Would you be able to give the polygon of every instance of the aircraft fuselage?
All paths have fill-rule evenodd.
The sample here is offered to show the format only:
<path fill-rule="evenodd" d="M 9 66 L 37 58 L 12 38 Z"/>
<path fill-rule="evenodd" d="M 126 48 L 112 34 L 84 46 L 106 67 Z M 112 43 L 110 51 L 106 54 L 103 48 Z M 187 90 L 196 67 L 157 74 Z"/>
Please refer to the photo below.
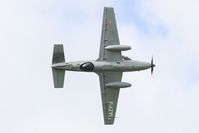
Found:
<path fill-rule="evenodd" d="M 90 72 L 105 72 L 109 71 L 114 72 L 112 71 L 121 72 L 138 71 L 148 69 L 152 66 L 150 65 L 152 64 L 145 62 L 130 60 L 125 60 L 113 62 L 103 61 L 99 61 L 92 60 L 88 61 L 78 61 L 74 62 L 58 63 L 51 66 L 56 69 L 60 69 L 68 71 L 73 71 Z"/>

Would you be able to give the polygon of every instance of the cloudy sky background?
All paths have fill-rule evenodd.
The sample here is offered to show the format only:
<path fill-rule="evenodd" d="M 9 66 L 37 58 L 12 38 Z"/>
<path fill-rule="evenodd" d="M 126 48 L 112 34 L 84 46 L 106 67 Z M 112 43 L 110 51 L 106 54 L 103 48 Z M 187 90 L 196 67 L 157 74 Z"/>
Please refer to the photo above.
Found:
<path fill-rule="evenodd" d="M 45 132 L 52 133 L 56 132 L 61 133 L 71 132 L 76 133 L 106 133 L 111 132 L 118 133 L 122 132 L 129 133 L 160 133 L 199 133 L 199 96 L 199 42 L 198 37 L 199 25 L 199 0 L 127 0 L 123 1 L 109 0 L 86 0 L 82 1 L 74 0 L 70 1 L 66 0 L 36 0 L 32 1 L 20 0 L 0 0 L 0 59 L 1 63 L 0 76 L 1 85 L 0 90 L 0 132 L 5 133 L 41 133 Z M 103 10 L 103 6 L 111 6 L 115 8 L 116 17 L 121 44 L 131 44 L 132 50 L 122 53 L 136 60 L 150 61 L 153 55 L 156 66 L 153 77 L 149 71 L 125 73 L 123 76 L 123 81 L 132 83 L 132 88 L 121 89 L 115 123 L 113 126 L 104 126 L 99 83 L 97 75 L 90 73 L 82 73 L 66 72 L 64 89 L 54 89 L 51 68 L 50 68 L 54 43 L 64 43 L 66 61 L 90 59 L 94 59 L 98 58 L 101 32 L 101 26 Z"/>

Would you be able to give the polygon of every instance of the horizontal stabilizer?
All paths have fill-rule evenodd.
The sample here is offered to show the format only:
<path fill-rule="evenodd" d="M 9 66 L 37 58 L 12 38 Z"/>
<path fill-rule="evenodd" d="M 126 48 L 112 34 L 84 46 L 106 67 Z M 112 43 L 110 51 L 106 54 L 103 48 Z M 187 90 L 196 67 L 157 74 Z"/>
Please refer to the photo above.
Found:
<path fill-rule="evenodd" d="M 53 76 L 54 84 L 54 88 L 63 88 L 64 84 L 65 70 L 53 69 L 52 68 Z"/>
<path fill-rule="evenodd" d="M 64 84 L 65 70 L 57 68 L 54 68 L 52 67 L 53 78 L 54 82 L 54 88 L 63 88 Z M 56 65 L 58 63 L 64 63 L 65 61 L 64 52 L 63 45 L 61 44 L 55 44 L 54 46 L 53 57 L 52 61 L 52 65 Z"/>
<path fill-rule="evenodd" d="M 61 44 L 55 44 L 54 47 L 53 55 L 52 64 L 61 63 L 61 62 L 65 62 L 64 52 L 63 45 Z"/>

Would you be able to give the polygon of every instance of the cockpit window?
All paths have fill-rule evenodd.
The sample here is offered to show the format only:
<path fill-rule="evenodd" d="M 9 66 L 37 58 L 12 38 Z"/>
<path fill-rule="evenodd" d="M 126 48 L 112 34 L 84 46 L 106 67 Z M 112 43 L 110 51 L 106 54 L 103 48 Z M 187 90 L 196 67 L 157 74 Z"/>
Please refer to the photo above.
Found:
<path fill-rule="evenodd" d="M 80 69 L 81 69 L 85 71 L 93 71 L 94 69 L 94 65 L 90 62 L 87 62 L 83 63 L 81 66 L 80 64 Z"/>

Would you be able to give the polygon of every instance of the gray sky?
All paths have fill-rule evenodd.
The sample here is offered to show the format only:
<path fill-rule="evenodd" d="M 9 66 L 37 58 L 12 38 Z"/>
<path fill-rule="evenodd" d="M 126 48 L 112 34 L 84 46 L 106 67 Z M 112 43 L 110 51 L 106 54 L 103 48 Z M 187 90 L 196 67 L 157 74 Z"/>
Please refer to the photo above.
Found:
<path fill-rule="evenodd" d="M 0 57 L 1 65 L 0 74 L 1 85 L 0 94 L 0 132 L 5 133 L 41 133 L 45 132 L 52 133 L 56 132 L 63 133 L 69 132 L 78 133 L 103 133 L 113 132 L 138 133 L 199 133 L 199 103 L 199 45 L 198 47 L 199 15 L 199 0 L 138 0 L 126 0 L 122 1 L 110 0 L 89 0 L 79 1 L 75 0 L 71 1 L 65 0 L 36 0 L 32 1 L 20 0 L 0 0 Z M 128 44 L 132 46 L 132 50 L 122 53 L 136 60 L 150 61 L 152 54 L 156 65 L 153 77 L 148 71 L 123 74 L 123 81 L 132 83 L 132 88 L 121 89 L 115 123 L 113 126 L 104 126 L 99 83 L 97 75 L 90 73 L 82 73 L 66 72 L 64 89 L 54 89 L 51 70 L 50 68 L 54 43 L 64 43 L 66 60 L 70 61 L 90 59 L 97 59 L 99 52 L 99 47 L 101 31 L 103 8 L 105 6 L 111 6 L 115 8 L 117 22 L 120 39 L 120 44 Z"/>

